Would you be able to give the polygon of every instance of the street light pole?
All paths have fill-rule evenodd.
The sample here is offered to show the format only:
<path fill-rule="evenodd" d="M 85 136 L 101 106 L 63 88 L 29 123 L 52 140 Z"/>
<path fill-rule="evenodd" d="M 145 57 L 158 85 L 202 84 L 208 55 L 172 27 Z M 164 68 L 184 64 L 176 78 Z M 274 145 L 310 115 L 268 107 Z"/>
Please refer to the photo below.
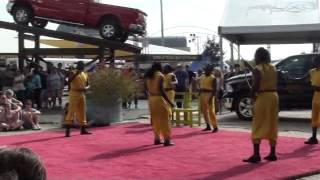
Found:
<path fill-rule="evenodd" d="M 161 45 L 164 46 L 165 46 L 164 35 L 164 25 L 163 10 L 163 4 L 162 0 L 160 0 L 161 15 Z"/>

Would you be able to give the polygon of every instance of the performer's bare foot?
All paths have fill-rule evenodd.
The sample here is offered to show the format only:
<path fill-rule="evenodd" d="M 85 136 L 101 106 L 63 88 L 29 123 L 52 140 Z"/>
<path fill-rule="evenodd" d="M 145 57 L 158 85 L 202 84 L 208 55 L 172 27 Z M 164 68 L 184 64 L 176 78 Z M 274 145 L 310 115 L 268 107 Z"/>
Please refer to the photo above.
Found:
<path fill-rule="evenodd" d="M 249 159 L 244 159 L 243 162 L 253 163 L 257 163 L 261 162 L 261 157 L 259 156 L 254 156 L 254 155 L 248 158 Z"/>

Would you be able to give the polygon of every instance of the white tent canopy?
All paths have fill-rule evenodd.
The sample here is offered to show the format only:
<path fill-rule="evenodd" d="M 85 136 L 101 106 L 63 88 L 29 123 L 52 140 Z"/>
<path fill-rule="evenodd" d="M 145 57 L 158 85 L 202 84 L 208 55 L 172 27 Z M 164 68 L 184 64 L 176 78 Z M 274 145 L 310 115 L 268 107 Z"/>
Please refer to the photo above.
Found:
<path fill-rule="evenodd" d="M 240 0 L 227 0 L 225 12 L 219 31 L 220 35 L 233 43 L 240 45 L 253 44 L 276 44 L 299 43 L 311 43 L 320 42 L 320 21 L 318 0 Z"/>

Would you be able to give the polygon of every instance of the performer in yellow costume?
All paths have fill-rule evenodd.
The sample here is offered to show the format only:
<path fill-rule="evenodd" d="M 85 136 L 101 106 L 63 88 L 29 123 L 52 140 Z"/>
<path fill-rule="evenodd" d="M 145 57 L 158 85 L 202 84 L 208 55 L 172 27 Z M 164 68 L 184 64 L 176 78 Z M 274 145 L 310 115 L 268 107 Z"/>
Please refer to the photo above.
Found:
<path fill-rule="evenodd" d="M 270 161 L 277 161 L 276 151 L 276 147 L 278 132 L 278 118 L 279 100 L 277 90 L 277 72 L 275 67 L 270 64 L 271 60 L 269 52 L 263 48 L 257 48 L 255 55 L 255 59 L 256 67 L 253 69 L 250 64 L 244 61 L 246 66 L 250 68 L 253 72 L 253 87 L 252 89 L 253 97 L 256 98 L 253 111 L 252 132 L 251 136 L 253 144 L 254 150 L 254 154 L 247 159 L 242 160 L 245 162 L 253 163 L 257 163 L 261 161 L 260 152 L 260 143 L 263 138 L 269 140 L 270 148 L 270 154 L 263 159 Z"/>
<path fill-rule="evenodd" d="M 200 98 L 201 110 L 204 117 L 206 124 L 206 128 L 202 130 L 205 131 L 209 131 L 211 130 L 211 126 L 213 127 L 213 131 L 211 132 L 216 133 L 218 130 L 217 121 L 215 113 L 215 105 L 214 100 L 215 102 L 216 86 L 216 79 L 214 75 L 213 76 L 213 71 L 214 69 L 212 65 L 207 65 L 204 69 L 205 73 L 200 77 Z"/>
<path fill-rule="evenodd" d="M 173 68 L 169 65 L 165 65 L 164 68 L 164 89 L 167 96 L 171 102 L 174 102 L 175 98 L 175 86 L 178 82 L 176 77 L 174 73 L 173 72 Z"/>
<path fill-rule="evenodd" d="M 171 129 L 169 121 L 171 118 L 171 110 L 170 106 L 173 107 L 173 102 L 170 101 L 165 92 L 163 86 L 164 76 L 161 72 L 162 68 L 160 63 L 154 63 L 149 71 L 145 74 L 146 82 L 146 88 L 148 95 L 149 104 L 150 112 L 155 136 L 154 145 L 162 144 L 161 137 L 162 136 L 164 140 L 164 146 L 170 146 L 174 144 L 171 141 Z"/>
<path fill-rule="evenodd" d="M 86 101 L 85 92 L 89 87 L 89 83 L 87 74 L 84 71 L 84 63 L 81 61 L 77 63 L 77 71 L 70 75 L 69 80 L 70 87 L 69 94 L 69 101 L 68 112 L 65 118 L 66 130 L 65 135 L 66 137 L 70 137 L 70 128 L 73 122 L 74 118 L 75 117 L 81 127 L 81 135 L 90 134 L 86 129 L 87 124 L 86 115 Z"/>
<path fill-rule="evenodd" d="M 309 71 L 311 84 L 313 87 L 315 92 L 314 93 L 312 103 L 312 117 L 311 121 L 312 131 L 312 137 L 308 139 L 305 143 L 306 144 L 318 144 L 317 135 L 317 130 L 319 126 L 320 128 L 320 55 L 317 55 L 313 60 L 315 68 Z"/>

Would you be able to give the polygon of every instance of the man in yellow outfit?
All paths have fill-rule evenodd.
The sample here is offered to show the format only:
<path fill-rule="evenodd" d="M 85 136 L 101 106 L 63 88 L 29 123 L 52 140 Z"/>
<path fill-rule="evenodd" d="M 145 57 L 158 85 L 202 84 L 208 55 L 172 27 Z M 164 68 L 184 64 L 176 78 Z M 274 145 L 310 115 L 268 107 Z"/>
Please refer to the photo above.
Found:
<path fill-rule="evenodd" d="M 309 71 L 311 84 L 312 85 L 314 89 L 314 93 L 312 103 L 312 117 L 311 121 L 312 131 L 312 137 L 311 137 L 304 143 L 307 144 L 311 144 L 309 145 L 318 144 L 317 135 L 317 130 L 319 126 L 320 128 L 320 55 L 317 55 L 313 60 L 313 61 L 315 68 Z"/>
<path fill-rule="evenodd" d="M 170 146 L 174 145 L 171 140 L 171 129 L 169 121 L 171 118 L 171 110 L 174 106 L 173 102 L 170 101 L 166 94 L 163 86 L 164 76 L 161 72 L 162 68 L 161 64 L 155 62 L 145 75 L 146 82 L 145 83 L 146 90 L 148 95 L 148 99 L 151 117 L 155 137 L 154 142 L 155 145 L 164 144 L 164 146 Z M 163 143 L 161 140 L 161 135 L 165 141 Z"/>
<path fill-rule="evenodd" d="M 66 130 L 65 135 L 66 137 L 70 137 L 70 128 L 73 122 L 74 117 L 76 118 L 78 122 L 81 127 L 81 135 L 92 134 L 86 130 L 87 123 L 86 116 L 86 100 L 85 93 L 89 86 L 88 76 L 87 75 L 84 71 L 85 66 L 83 62 L 79 61 L 77 64 L 77 71 L 73 73 L 69 76 L 69 83 L 70 87 L 69 94 L 69 101 L 68 112 L 65 118 Z"/>
<path fill-rule="evenodd" d="M 171 102 L 174 102 L 175 98 L 175 87 L 177 83 L 178 85 L 178 81 L 174 73 L 173 72 L 173 68 L 169 65 L 165 65 L 164 68 L 164 89 L 167 96 Z"/>
<path fill-rule="evenodd" d="M 210 123 L 213 127 L 213 131 L 211 132 L 216 133 L 218 130 L 217 121 L 215 113 L 215 107 L 214 102 L 216 91 L 216 79 L 214 75 L 213 74 L 213 69 L 214 69 L 212 65 L 207 65 L 204 69 L 205 73 L 200 77 L 200 96 L 201 110 L 205 120 L 207 127 L 202 131 L 210 131 L 211 129 Z"/>

